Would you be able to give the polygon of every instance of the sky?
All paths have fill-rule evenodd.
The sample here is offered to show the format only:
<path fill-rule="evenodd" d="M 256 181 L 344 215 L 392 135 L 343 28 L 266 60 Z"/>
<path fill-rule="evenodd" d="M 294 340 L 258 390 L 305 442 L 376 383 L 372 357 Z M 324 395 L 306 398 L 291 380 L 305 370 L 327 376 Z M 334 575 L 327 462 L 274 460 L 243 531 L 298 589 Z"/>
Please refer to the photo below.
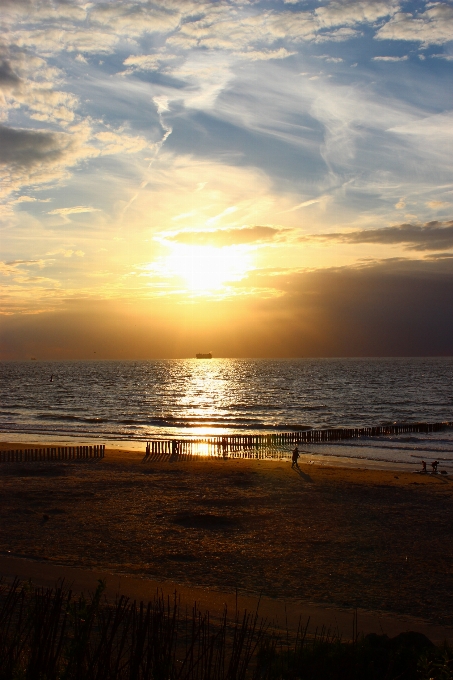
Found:
<path fill-rule="evenodd" d="M 140 359 L 188 357 L 208 350 L 218 357 L 435 356 L 453 355 L 453 87 L 453 2 L 373 0 L 319 2 L 287 0 L 154 1 L 0 0 L 0 315 L 0 359 Z"/>

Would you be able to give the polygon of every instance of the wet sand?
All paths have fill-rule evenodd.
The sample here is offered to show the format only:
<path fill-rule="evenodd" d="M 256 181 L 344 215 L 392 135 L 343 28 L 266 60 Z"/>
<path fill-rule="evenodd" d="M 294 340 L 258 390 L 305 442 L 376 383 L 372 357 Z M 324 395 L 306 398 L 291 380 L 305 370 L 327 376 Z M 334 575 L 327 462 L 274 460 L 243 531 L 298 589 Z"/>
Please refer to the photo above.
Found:
<path fill-rule="evenodd" d="M 298 472 L 286 461 L 221 460 L 142 463 L 141 453 L 107 450 L 105 460 L 67 463 L 2 463 L 0 467 L 1 510 L 3 519 L 0 530 L 0 566 L 4 573 L 12 573 L 15 558 L 30 575 L 54 572 L 56 566 L 77 567 L 97 573 L 123 574 L 152 585 L 158 583 L 228 597 L 237 589 L 242 597 L 262 595 L 268 601 L 285 601 L 295 616 L 313 606 L 331 620 L 330 610 L 352 618 L 354 608 L 377 612 L 374 620 L 401 621 L 397 616 L 407 616 L 428 621 L 448 630 L 453 624 L 453 483 L 448 476 L 420 475 L 397 470 L 376 470 L 302 463 Z M 5 443 L 2 448 L 20 447 Z"/>

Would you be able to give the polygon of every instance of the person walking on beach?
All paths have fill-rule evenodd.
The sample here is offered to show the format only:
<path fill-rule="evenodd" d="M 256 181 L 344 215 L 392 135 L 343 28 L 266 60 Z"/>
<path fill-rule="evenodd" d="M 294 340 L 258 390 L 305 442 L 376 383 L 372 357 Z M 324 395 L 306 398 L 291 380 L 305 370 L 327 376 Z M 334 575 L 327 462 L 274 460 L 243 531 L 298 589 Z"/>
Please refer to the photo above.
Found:
<path fill-rule="evenodd" d="M 299 451 L 297 445 L 296 445 L 292 453 L 292 468 L 295 468 L 293 467 L 298 466 Z"/>

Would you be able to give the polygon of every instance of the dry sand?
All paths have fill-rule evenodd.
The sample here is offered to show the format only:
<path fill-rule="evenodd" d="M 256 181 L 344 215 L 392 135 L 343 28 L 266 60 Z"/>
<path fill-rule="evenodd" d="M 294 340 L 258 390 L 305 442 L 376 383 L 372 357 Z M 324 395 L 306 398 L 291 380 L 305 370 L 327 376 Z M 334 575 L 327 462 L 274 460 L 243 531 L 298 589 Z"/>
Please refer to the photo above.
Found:
<path fill-rule="evenodd" d="M 213 460 L 190 462 L 143 462 L 141 453 L 108 450 L 103 461 L 60 463 L 1 463 L 0 468 L 1 510 L 0 569 L 7 570 L 7 557 L 46 561 L 50 565 L 73 566 L 165 582 L 226 593 L 239 589 L 240 594 L 288 601 L 288 607 L 335 607 L 352 615 L 353 608 L 418 617 L 444 627 L 453 626 L 453 515 L 452 511 L 453 481 L 448 477 L 389 471 L 333 467 L 301 464 L 300 471 L 293 470 L 287 461 Z M 26 448 L 3 443 L 2 448 Z"/>

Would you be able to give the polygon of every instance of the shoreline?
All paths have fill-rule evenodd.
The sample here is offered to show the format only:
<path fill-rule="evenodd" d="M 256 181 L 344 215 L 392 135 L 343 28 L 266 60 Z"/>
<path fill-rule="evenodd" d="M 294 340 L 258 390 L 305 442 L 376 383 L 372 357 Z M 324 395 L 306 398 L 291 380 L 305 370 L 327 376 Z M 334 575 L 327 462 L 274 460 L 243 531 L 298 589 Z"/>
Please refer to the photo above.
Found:
<path fill-rule="evenodd" d="M 307 465 L 330 466 L 342 468 L 363 468 L 373 470 L 407 471 L 416 473 L 420 470 L 421 462 L 387 460 L 367 457 L 363 455 L 348 456 L 341 450 L 346 448 L 345 444 L 330 443 L 326 444 L 307 444 L 299 445 L 301 455 L 299 460 L 300 464 Z M 57 435 L 25 435 L 17 433 L 0 433 L 0 450 L 32 447 L 39 448 L 54 446 L 97 445 L 101 443 L 105 444 L 106 450 L 121 452 L 126 455 L 130 453 L 140 453 L 145 456 L 146 441 L 130 440 L 109 440 L 104 438 L 63 436 Z M 287 450 L 277 457 L 242 458 L 246 460 L 273 463 L 271 462 L 291 461 L 291 445 Z M 379 447 L 377 442 L 375 447 L 355 445 L 353 447 L 356 452 L 368 452 Z M 210 457 L 198 456 L 199 460 L 218 460 L 215 456 Z M 426 456 L 428 461 L 435 458 L 435 454 L 431 451 Z M 449 474 L 453 474 L 453 463 L 446 466 Z M 331 453 L 322 453 L 319 449 L 329 449 Z M 233 460 L 238 458 L 227 456 L 227 460 Z"/>

